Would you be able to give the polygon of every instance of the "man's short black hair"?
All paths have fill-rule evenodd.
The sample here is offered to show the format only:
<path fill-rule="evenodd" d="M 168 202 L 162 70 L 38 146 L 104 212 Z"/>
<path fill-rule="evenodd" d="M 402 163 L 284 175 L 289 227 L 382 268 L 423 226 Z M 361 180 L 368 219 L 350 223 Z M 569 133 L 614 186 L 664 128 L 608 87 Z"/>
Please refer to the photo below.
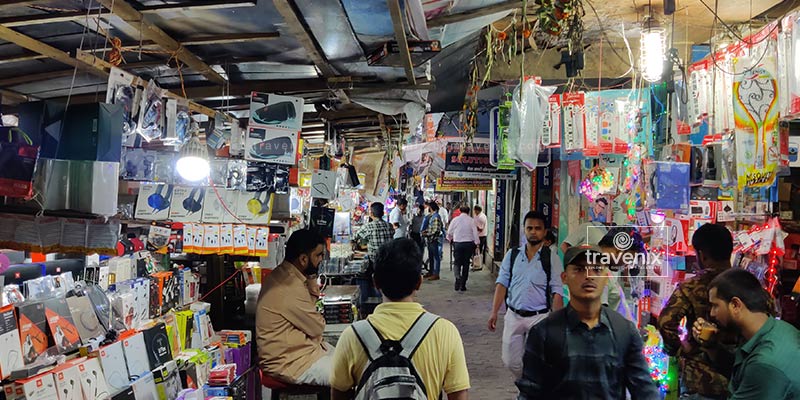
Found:
<path fill-rule="evenodd" d="M 370 206 L 370 210 L 372 215 L 376 218 L 381 219 L 384 215 L 384 206 L 382 203 L 378 202 L 373 202 Z"/>
<path fill-rule="evenodd" d="M 433 202 L 432 201 L 429 205 L 429 206 L 433 212 L 437 212 L 439 211 L 439 207 L 437 203 Z"/>
<path fill-rule="evenodd" d="M 644 241 L 642 236 L 635 228 L 627 226 L 622 226 L 620 227 L 614 227 L 610 229 L 606 235 L 602 238 L 598 244 L 599 247 L 604 248 L 615 248 L 616 246 L 614 239 L 621 234 L 627 234 L 630 238 L 630 242 L 623 242 L 626 243 L 631 243 L 630 247 L 624 250 L 636 253 L 642 253 L 646 251 Z"/>
<path fill-rule="evenodd" d="M 373 276 L 376 284 L 387 298 L 394 301 L 409 297 L 416 289 L 421 275 L 422 263 L 422 255 L 416 242 L 407 238 L 402 238 L 389 241 L 380 246 L 376 257 Z"/>
<path fill-rule="evenodd" d="M 286 243 L 285 255 L 285 259 L 289 261 L 295 261 L 303 254 L 307 254 L 311 252 L 319 245 L 325 245 L 326 243 L 325 239 L 316 232 L 308 229 L 301 229 L 294 232 L 289 238 Z"/>
<path fill-rule="evenodd" d="M 595 200 L 596 203 L 603 203 L 607 206 L 608 205 L 608 201 L 607 199 L 603 197 L 600 197 Z"/>
<path fill-rule="evenodd" d="M 548 231 L 545 236 L 544 240 L 546 241 L 550 241 L 552 243 L 556 243 L 556 239 L 557 240 L 554 234 L 551 230 L 548 230 Z"/>
<path fill-rule="evenodd" d="M 529 211 L 525 216 L 523 220 L 523 226 L 528 219 L 539 220 L 544 224 L 545 228 L 549 228 L 549 222 L 544 214 L 538 211 Z"/>
<path fill-rule="evenodd" d="M 463 213 L 468 214 L 470 212 L 470 208 L 467 206 L 462 206 L 458 209 Z"/>
<path fill-rule="evenodd" d="M 483 209 L 482 208 L 480 205 L 475 205 L 474 208 L 474 210 L 478 212 L 478 213 L 482 212 Z"/>
<path fill-rule="evenodd" d="M 700 251 L 708 257 L 716 261 L 729 261 L 733 250 L 733 239 L 731 233 L 725 226 L 717 224 L 708 223 L 699 227 L 692 236 L 692 245 L 696 251 Z"/>
<path fill-rule="evenodd" d="M 739 298 L 751 312 L 760 312 L 770 314 L 768 297 L 769 295 L 755 276 L 748 271 L 736 268 L 727 270 L 723 272 L 713 279 L 709 286 L 709 290 L 716 287 L 716 297 L 728 303 L 735 297 Z"/>
<path fill-rule="evenodd" d="M 401 198 L 397 200 L 397 206 L 406 205 L 408 205 L 408 201 L 404 198 Z"/>

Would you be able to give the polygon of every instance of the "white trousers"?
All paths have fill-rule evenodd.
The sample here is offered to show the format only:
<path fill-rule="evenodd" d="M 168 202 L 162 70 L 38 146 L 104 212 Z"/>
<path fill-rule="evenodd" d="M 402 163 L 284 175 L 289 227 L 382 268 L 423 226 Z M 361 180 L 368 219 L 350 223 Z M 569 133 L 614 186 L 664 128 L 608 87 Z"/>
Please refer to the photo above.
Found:
<path fill-rule="evenodd" d="M 513 375 L 515 380 L 521 378 L 523 369 L 523 359 L 527 337 L 531 328 L 547 317 L 549 313 L 540 314 L 530 317 L 522 317 L 512 311 L 507 310 L 505 314 L 502 341 L 502 359 L 504 366 L 510 370 Z"/>
<path fill-rule="evenodd" d="M 332 369 L 332 365 L 334 352 L 334 348 L 326 342 L 322 342 L 326 350 L 326 354 L 309 367 L 299 378 L 297 383 L 302 384 L 316 386 L 330 386 L 330 377 Z"/>

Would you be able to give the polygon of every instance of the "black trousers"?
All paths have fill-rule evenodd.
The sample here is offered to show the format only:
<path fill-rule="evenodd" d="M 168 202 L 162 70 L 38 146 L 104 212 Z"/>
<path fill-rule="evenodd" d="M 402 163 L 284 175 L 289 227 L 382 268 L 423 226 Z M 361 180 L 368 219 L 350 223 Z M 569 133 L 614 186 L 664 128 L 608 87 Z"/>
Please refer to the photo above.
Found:
<path fill-rule="evenodd" d="M 470 260 L 475 251 L 475 244 L 471 242 L 458 242 L 454 244 L 454 263 L 455 285 L 455 290 L 464 289 L 469 276 Z"/>
<path fill-rule="evenodd" d="M 480 240 L 479 249 L 481 256 L 482 265 L 485 265 L 486 261 L 485 259 L 487 248 L 487 236 L 480 236 L 479 239 Z"/>
<path fill-rule="evenodd" d="M 424 253 L 424 248 L 425 248 L 423 239 L 420 233 L 410 232 L 410 238 L 419 246 L 420 250 Z"/>

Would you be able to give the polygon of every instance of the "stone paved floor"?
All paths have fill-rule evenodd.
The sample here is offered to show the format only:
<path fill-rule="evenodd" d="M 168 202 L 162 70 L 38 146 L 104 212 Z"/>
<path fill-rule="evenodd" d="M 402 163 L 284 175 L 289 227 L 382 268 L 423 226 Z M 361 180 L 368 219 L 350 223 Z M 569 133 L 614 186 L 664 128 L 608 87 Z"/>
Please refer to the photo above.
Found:
<path fill-rule="evenodd" d="M 487 325 L 494 289 L 494 282 L 487 268 L 479 272 L 471 272 L 467 285 L 467 291 L 457 293 L 453 290 L 454 278 L 449 266 L 449 251 L 446 244 L 442 265 L 441 281 L 425 282 L 419 294 L 418 300 L 426 309 L 451 321 L 458 327 L 463 340 L 472 388 L 469 393 L 470 400 L 510 400 L 515 398 L 517 391 L 510 373 L 503 366 L 500 355 L 503 318 L 502 313 L 497 323 L 498 329 L 494 332 L 488 332 Z"/>

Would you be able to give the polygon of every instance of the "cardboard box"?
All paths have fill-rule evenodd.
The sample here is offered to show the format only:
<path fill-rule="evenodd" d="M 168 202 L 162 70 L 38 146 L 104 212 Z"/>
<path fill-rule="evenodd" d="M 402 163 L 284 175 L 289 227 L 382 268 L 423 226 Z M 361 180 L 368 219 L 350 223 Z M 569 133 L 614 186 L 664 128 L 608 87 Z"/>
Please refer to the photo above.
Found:
<path fill-rule="evenodd" d="M 101 326 L 90 300 L 88 297 L 82 297 L 74 296 L 66 299 L 71 314 L 79 333 L 82 342 L 86 343 L 90 340 L 105 334 L 105 330 Z"/>
<path fill-rule="evenodd" d="M 83 395 L 80 380 L 80 373 L 78 365 L 85 361 L 87 359 L 83 358 L 78 360 L 74 360 L 66 363 L 50 371 L 54 378 L 56 390 L 57 391 L 59 400 L 83 400 Z"/>
<path fill-rule="evenodd" d="M 123 350 L 123 343 L 118 341 L 99 349 L 98 356 L 109 388 L 112 393 L 117 393 L 122 391 L 129 386 L 129 375 Z"/>
<path fill-rule="evenodd" d="M 17 399 L 38 400 L 59 400 L 56 390 L 54 378 L 50 372 L 44 374 L 38 375 L 28 379 L 20 380 L 16 381 L 15 388 Z"/>
<path fill-rule="evenodd" d="M 0 309 L 0 379 L 5 379 L 15 369 L 23 367 L 23 361 L 19 330 L 17 324 L 17 320 L 15 316 L 14 307 L 10 305 Z"/>
<path fill-rule="evenodd" d="M 163 365 L 167 362 L 173 360 L 169 340 L 164 323 L 159 323 L 142 331 L 148 356 L 150 363 L 150 369 L 153 370 Z"/>
<path fill-rule="evenodd" d="M 135 381 L 131 385 L 137 400 L 159 400 L 159 395 L 156 386 L 153 373 L 148 372 Z"/>
<path fill-rule="evenodd" d="M 173 190 L 173 200 L 170 207 L 169 219 L 178 222 L 200 222 L 203 211 L 203 206 L 205 195 L 205 189 L 202 187 L 194 187 L 176 186 Z"/>
<path fill-rule="evenodd" d="M 26 365 L 33 362 L 42 353 L 46 351 L 50 344 L 47 327 L 47 323 L 44 304 L 42 303 L 28 303 L 17 308 L 17 312 L 19 320 L 19 329 L 23 360 Z"/>
<path fill-rule="evenodd" d="M 170 207 L 172 203 L 174 190 L 172 185 L 160 184 L 142 184 L 140 188 L 135 211 L 135 216 L 137 219 L 150 220 L 165 220 L 169 218 Z"/>
<path fill-rule="evenodd" d="M 57 349 L 62 353 L 67 353 L 75 350 L 80 346 L 81 340 L 78 330 L 74 322 L 65 298 L 57 298 L 49 299 L 44 302 L 47 321 L 49 330 L 55 342 Z"/>
<path fill-rule="evenodd" d="M 111 397 L 111 393 L 107 385 L 105 376 L 99 360 L 96 358 L 90 358 L 77 365 L 80 375 L 80 379 L 84 400 L 106 399 Z"/>
<path fill-rule="evenodd" d="M 191 347 L 194 327 L 194 319 L 193 312 L 188 310 L 183 311 L 176 312 L 176 321 L 178 329 L 178 337 L 182 348 L 186 349 Z"/>
<path fill-rule="evenodd" d="M 147 348 L 145 347 L 144 335 L 140 332 L 132 336 L 124 339 L 122 341 L 126 364 L 128 371 L 130 377 L 140 377 L 151 371 Z"/>

